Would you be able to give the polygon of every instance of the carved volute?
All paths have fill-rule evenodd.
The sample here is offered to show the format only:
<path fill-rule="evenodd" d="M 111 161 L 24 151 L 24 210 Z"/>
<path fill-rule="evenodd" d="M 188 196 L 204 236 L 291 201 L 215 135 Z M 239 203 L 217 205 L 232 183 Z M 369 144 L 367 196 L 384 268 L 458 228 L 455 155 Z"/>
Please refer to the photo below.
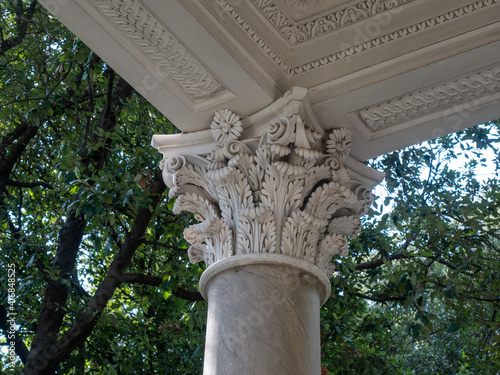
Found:
<path fill-rule="evenodd" d="M 216 143 L 212 152 L 202 156 L 180 155 L 164 159 L 161 165 L 166 183 L 170 186 L 170 198 L 177 197 L 173 212 L 190 211 L 201 222 L 185 229 L 185 238 L 191 245 L 188 251 L 191 262 L 205 261 L 208 268 L 215 262 L 238 254 L 261 253 L 280 254 L 304 260 L 315 265 L 329 277 L 335 268 L 330 260 L 336 254 L 348 255 L 347 237 L 356 237 L 361 227 L 360 217 L 365 214 L 375 198 L 370 190 L 351 178 L 345 163 L 351 148 L 351 133 L 342 127 L 326 134 L 307 125 L 298 113 L 280 116 L 271 121 L 261 136 L 242 139 L 243 127 L 239 116 L 227 109 L 216 112 L 211 125 L 212 136 Z"/>

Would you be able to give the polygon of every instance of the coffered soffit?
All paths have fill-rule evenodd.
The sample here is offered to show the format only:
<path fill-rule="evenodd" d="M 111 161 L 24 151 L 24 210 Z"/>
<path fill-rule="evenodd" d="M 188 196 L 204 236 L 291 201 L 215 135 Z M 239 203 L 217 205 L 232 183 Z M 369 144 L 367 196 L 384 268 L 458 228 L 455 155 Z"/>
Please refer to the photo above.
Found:
<path fill-rule="evenodd" d="M 228 107 L 244 118 L 268 106 L 288 90 L 298 86 L 308 89 L 310 102 L 323 128 L 346 126 L 353 132 L 353 156 L 361 160 L 441 134 L 430 131 L 437 125 L 443 134 L 500 115 L 495 109 L 498 102 L 500 58 L 500 0 L 163 0 L 40 0 L 43 4 L 185 133 L 207 129 L 214 111 Z M 456 126 L 442 124 L 443 113 L 457 113 L 467 105 L 475 106 L 474 114 Z"/>
<path fill-rule="evenodd" d="M 268 70 L 275 71 L 276 80 L 288 87 L 296 85 L 315 86 L 333 79 L 331 74 L 324 73 L 330 67 L 342 75 L 440 43 L 458 37 L 465 37 L 468 32 L 498 23 L 500 8 L 499 0 L 481 0 L 477 1 L 463 0 L 444 1 L 412 0 L 372 0 L 341 2 L 329 2 L 337 5 L 304 20 L 295 21 L 282 10 L 286 8 L 281 1 L 261 0 L 240 1 L 236 0 L 201 0 L 197 2 L 181 1 L 199 19 L 206 19 L 207 11 L 217 17 L 218 25 L 204 23 L 209 32 L 214 26 L 223 27 L 238 45 L 257 57 L 256 62 Z M 472 49 L 487 42 L 477 39 L 468 41 L 467 48 Z M 310 1 L 311 7 L 317 2 Z"/>

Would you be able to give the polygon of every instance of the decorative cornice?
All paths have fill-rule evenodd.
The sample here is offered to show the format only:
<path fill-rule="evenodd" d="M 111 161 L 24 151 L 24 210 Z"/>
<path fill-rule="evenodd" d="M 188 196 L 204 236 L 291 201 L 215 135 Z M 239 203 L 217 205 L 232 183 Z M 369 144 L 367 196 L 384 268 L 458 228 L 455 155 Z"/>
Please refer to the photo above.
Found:
<path fill-rule="evenodd" d="M 216 0 L 219 5 L 233 18 L 252 40 L 280 67 L 284 72 L 288 72 L 290 70 L 288 66 L 251 26 L 236 10 L 234 7 L 225 0 Z"/>
<path fill-rule="evenodd" d="M 429 19 L 367 41 L 357 45 L 350 45 L 346 42 L 341 44 L 341 51 L 301 65 L 293 68 L 289 67 L 237 11 L 225 0 L 216 0 L 219 4 L 240 26 L 252 39 L 278 66 L 285 73 L 289 76 L 293 76 L 305 73 L 341 60 L 348 59 L 355 55 L 426 30 L 460 18 L 489 7 L 498 4 L 500 0 L 479 0 L 473 3 L 439 15 Z M 291 21 L 284 16 L 282 12 L 272 7 L 270 0 L 253 0 L 251 1 L 263 8 L 270 6 L 269 11 L 269 18 L 272 18 L 272 22 L 280 29 L 286 29 Z M 400 5 L 413 0 L 401 0 L 397 2 Z M 376 2 L 371 5 L 381 5 L 381 3 Z M 387 2 L 383 2 L 387 8 L 389 6 Z M 346 17 L 344 22 L 348 22 Z M 366 4 L 371 3 L 367 0 Z"/>
<path fill-rule="evenodd" d="M 394 32 L 382 36 L 354 46 L 349 46 L 348 43 L 344 43 L 346 48 L 339 52 L 316 60 L 291 69 L 287 73 L 292 76 L 304 73 L 311 70 L 330 64 L 336 61 L 350 58 L 355 55 L 400 39 L 404 38 L 422 31 L 427 30 L 445 23 L 462 17 L 491 6 L 497 4 L 500 0 L 480 0 L 466 6 L 445 13 Z"/>
<path fill-rule="evenodd" d="M 116 26 L 128 36 L 138 48 L 150 58 L 175 82 L 191 97 L 197 99 L 208 97 L 223 89 L 221 85 L 211 73 L 169 32 L 165 28 L 160 22 L 152 16 L 148 10 L 141 6 L 137 0 L 91 0 L 92 4 Z"/>
<path fill-rule="evenodd" d="M 369 189 L 351 178 L 345 164 L 350 151 L 352 136 L 348 129 L 334 129 L 328 136 L 309 127 L 297 112 L 281 116 L 270 122 L 264 135 L 259 138 L 240 139 L 243 132 L 242 122 L 238 116 L 228 109 L 216 112 L 211 126 L 212 136 L 216 143 L 213 151 L 206 156 L 178 155 L 163 160 L 161 164 L 165 181 L 170 188 L 170 198 L 177 197 L 173 212 L 189 211 L 194 213 L 200 224 L 193 225 L 185 230 L 185 238 L 191 245 L 188 254 L 192 262 L 205 261 L 208 267 L 218 261 L 235 255 L 253 253 L 279 254 L 304 260 L 315 265 L 330 276 L 334 268 L 330 260 L 334 254 L 348 255 L 346 236 L 355 237 L 361 228 L 360 216 L 365 214 L 373 201 L 374 196 Z"/>
<path fill-rule="evenodd" d="M 362 2 L 314 19 L 301 23 L 297 23 L 290 19 L 270 0 L 250 0 L 258 9 L 291 44 L 299 44 L 324 34 L 392 9 L 415 0 L 366 0 Z M 308 2 L 290 1 L 290 6 L 296 3 L 296 7 L 302 6 L 302 10 L 318 4 L 316 2 Z"/>
<path fill-rule="evenodd" d="M 357 115 L 365 124 L 370 130 L 375 131 L 433 112 L 478 99 L 486 95 L 500 91 L 500 64 L 487 69 L 442 83 L 433 87 L 415 91 L 404 96 L 392 99 L 358 111 Z"/>

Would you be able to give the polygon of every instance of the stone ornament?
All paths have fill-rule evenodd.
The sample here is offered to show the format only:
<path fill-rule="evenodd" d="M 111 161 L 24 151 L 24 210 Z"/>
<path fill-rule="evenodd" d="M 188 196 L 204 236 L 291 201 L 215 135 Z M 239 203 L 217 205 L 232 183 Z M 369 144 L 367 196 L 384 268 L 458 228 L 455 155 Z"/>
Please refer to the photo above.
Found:
<path fill-rule="evenodd" d="M 315 38 L 321 35 L 334 31 L 343 27 L 377 15 L 415 0 L 367 0 L 346 6 L 345 8 L 298 23 L 287 17 L 272 0 L 250 0 L 259 10 L 288 41 L 292 45 L 299 44 Z M 313 8 L 318 5 L 319 0 L 286 0 L 285 3 L 293 8 L 301 10 Z"/>
<path fill-rule="evenodd" d="M 308 9 L 313 8 L 317 6 L 319 2 L 319 0 L 285 0 L 285 4 L 293 8 L 300 9 Z"/>
<path fill-rule="evenodd" d="M 171 33 L 137 0 L 91 0 L 92 4 L 116 26 L 128 36 L 146 56 L 150 58 L 189 96 L 195 99 L 206 98 L 224 89 L 217 80 L 187 49 L 175 36 Z"/>
<path fill-rule="evenodd" d="M 401 123 L 420 116 L 474 100 L 478 101 L 480 98 L 500 91 L 500 65 L 496 65 L 487 69 L 452 80 L 442 83 L 433 87 L 424 89 L 407 94 L 405 96 L 391 99 L 387 101 L 361 110 L 356 113 L 362 120 L 373 132 L 391 126 Z"/>
<path fill-rule="evenodd" d="M 183 234 L 191 246 L 188 251 L 189 258 L 192 264 L 204 260 L 208 268 L 217 261 L 241 254 L 264 253 L 285 255 L 306 261 L 315 265 L 330 278 L 335 268 L 330 261 L 335 254 L 348 255 L 347 237 L 355 238 L 361 227 L 360 217 L 366 213 L 375 198 L 370 190 L 350 178 L 344 162 L 350 152 L 352 137 L 348 129 L 334 129 L 328 136 L 308 126 L 298 113 L 279 116 L 268 124 L 266 132 L 259 138 L 241 139 L 244 132 L 240 118 L 230 110 L 225 109 L 215 113 L 211 127 L 212 136 L 216 143 L 213 151 L 203 156 L 179 155 L 163 160 L 161 164 L 165 181 L 171 187 L 169 198 L 177 197 L 173 210 L 176 215 L 182 211 L 192 212 L 200 223 L 188 227 Z"/>
<path fill-rule="evenodd" d="M 342 50 L 333 54 L 294 67 L 288 66 L 269 44 L 265 40 L 238 12 L 227 0 L 216 0 L 226 13 L 236 21 L 247 35 L 254 41 L 283 72 L 291 77 L 315 70 L 335 62 L 351 58 L 355 55 L 379 47 L 455 20 L 497 5 L 500 0 L 480 0 L 459 7 L 454 10 L 443 13 L 428 19 L 389 33 L 371 38 L 357 45 L 343 44 L 339 46 Z M 350 7 L 327 16 L 318 18 L 301 25 L 295 25 L 275 6 L 273 1 L 267 0 L 251 0 L 253 3 L 293 46 L 313 39 L 342 27 L 359 22 L 368 18 L 414 1 L 415 0 L 368 0 L 361 2 L 356 6 Z"/>

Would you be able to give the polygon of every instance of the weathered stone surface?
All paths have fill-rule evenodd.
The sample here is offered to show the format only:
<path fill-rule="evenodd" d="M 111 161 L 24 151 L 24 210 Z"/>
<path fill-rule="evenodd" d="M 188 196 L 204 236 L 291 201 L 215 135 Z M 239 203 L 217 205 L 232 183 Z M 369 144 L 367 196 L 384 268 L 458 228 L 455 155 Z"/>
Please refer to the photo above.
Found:
<path fill-rule="evenodd" d="M 329 280 L 315 267 L 303 261 L 272 254 L 250 254 L 232 257 L 217 263 L 204 273 L 200 285 L 201 291 L 209 302 L 204 364 L 204 375 L 295 375 L 320 374 L 320 332 L 319 309 L 321 304 L 330 294 Z"/>
<path fill-rule="evenodd" d="M 215 113 L 211 126 L 211 131 L 215 144 L 211 152 L 204 155 L 174 155 L 163 160 L 161 165 L 166 183 L 170 186 L 170 198 L 177 197 L 173 212 L 192 211 L 200 222 L 185 229 L 185 238 L 192 245 L 188 252 L 191 262 L 205 261 L 207 268 L 219 261 L 235 255 L 254 253 L 278 254 L 303 260 L 313 264 L 330 276 L 334 268 L 330 260 L 336 254 L 347 255 L 347 237 L 355 238 L 361 228 L 360 217 L 366 213 L 374 199 L 369 187 L 365 186 L 351 176 L 345 163 L 349 155 L 352 139 L 350 131 L 344 128 L 334 129 L 327 133 L 309 126 L 298 110 L 280 113 L 264 122 L 260 137 L 242 138 L 243 125 L 239 116 L 227 109 Z"/>

